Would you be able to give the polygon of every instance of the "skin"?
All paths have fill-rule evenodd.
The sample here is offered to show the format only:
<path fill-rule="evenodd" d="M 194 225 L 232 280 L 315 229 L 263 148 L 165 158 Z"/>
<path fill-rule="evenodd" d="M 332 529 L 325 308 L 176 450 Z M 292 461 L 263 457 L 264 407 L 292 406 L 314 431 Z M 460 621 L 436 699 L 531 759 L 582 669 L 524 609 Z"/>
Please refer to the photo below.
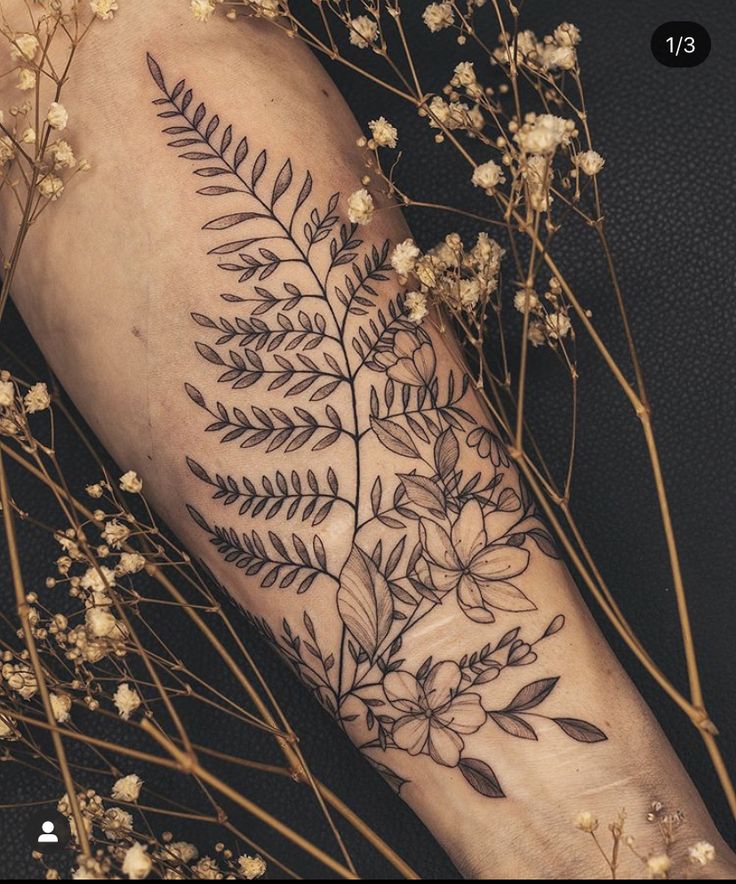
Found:
<path fill-rule="evenodd" d="M 257 23 L 193 22 L 184 3 L 128 4 L 114 25 L 95 28 L 79 54 L 63 101 L 70 111 L 69 137 L 93 164 L 38 221 L 17 272 L 13 297 L 57 376 L 121 468 L 135 470 L 144 478 L 147 497 L 176 533 L 241 603 L 276 627 L 285 615 L 299 622 L 304 610 L 319 624 L 324 649 L 340 654 L 340 622 L 331 593 L 265 592 L 258 581 L 225 564 L 185 508 L 193 502 L 206 520 L 249 530 L 257 524 L 224 512 L 186 467 L 185 454 L 206 465 L 209 473 L 272 475 L 275 469 L 313 469 L 321 475 L 335 461 L 334 452 L 272 455 L 218 444 L 182 386 L 194 381 L 208 399 L 233 399 L 205 367 L 192 342 L 204 339 L 191 320 L 193 310 L 219 317 L 222 273 L 205 254 L 212 244 L 201 228 L 219 212 L 194 192 L 200 184 L 166 143 L 152 100 L 160 95 L 146 65 L 146 52 L 154 54 L 170 84 L 185 76 L 197 95 L 251 141 L 253 151 L 269 150 L 272 176 L 287 156 L 299 178 L 308 167 L 315 181 L 310 203 L 323 205 L 335 190 L 347 195 L 358 188 L 365 170 L 355 142 L 361 131 L 328 77 L 304 47 Z M 640 853 L 659 852 L 662 842 L 644 817 L 653 799 L 687 814 L 672 855 L 679 870 L 687 846 L 701 839 L 715 844 L 719 859 L 704 876 L 734 878 L 733 857 L 715 829 L 698 794 L 652 716 L 594 625 L 567 571 L 558 560 L 533 551 L 522 582 L 536 609 L 520 614 L 499 613 L 494 624 L 474 623 L 449 598 L 424 620 L 405 649 L 406 667 L 415 673 L 427 655 L 452 661 L 519 624 L 538 635 L 558 613 L 566 616 L 565 630 L 545 645 L 531 677 L 522 669 L 510 672 L 501 697 L 508 702 L 529 680 L 560 676 L 545 709 L 548 715 L 569 715 L 594 723 L 609 739 L 591 745 L 569 740 L 547 719 L 537 724 L 539 741 L 514 739 L 488 726 L 464 739 L 473 756 L 488 760 L 502 780 L 506 799 L 489 799 L 473 791 L 455 769 L 397 750 L 375 757 L 411 781 L 400 792 L 468 877 L 607 877 L 592 839 L 572 828 L 576 814 L 587 809 L 601 819 L 602 835 L 623 807 Z M 410 234 L 397 211 L 383 210 L 360 234 L 368 245 L 400 242 Z M 337 514 L 325 534 L 330 558 L 347 559 L 355 524 Z M 455 343 L 428 325 L 441 385 L 457 362 Z M 390 483 L 407 470 L 407 461 L 376 445 L 370 456 L 373 471 Z M 3 249 L 9 248 L 17 222 L 17 208 L 5 197 L 0 222 Z M 624 850 L 620 877 L 641 877 L 641 863 Z M 490 426 L 479 402 L 470 395 L 463 405 L 481 425 Z M 394 279 L 379 288 L 378 303 L 385 306 L 399 286 Z M 242 408 L 261 401 L 255 388 L 238 391 Z M 304 289 L 310 284 L 303 268 L 294 267 L 290 280 Z M 23 3 L 3 2 L 9 21 L 23 14 Z M 342 416 L 349 410 L 348 398 L 338 395 L 332 404 Z M 18 100 L 9 85 L 3 88 L 2 107 Z M 355 492 L 355 478 L 339 475 L 347 495 Z M 288 536 L 291 529 L 277 519 L 266 527 Z M 367 735 L 356 726 L 350 734 L 360 745 Z M 366 421 L 366 396 L 358 418 Z"/>

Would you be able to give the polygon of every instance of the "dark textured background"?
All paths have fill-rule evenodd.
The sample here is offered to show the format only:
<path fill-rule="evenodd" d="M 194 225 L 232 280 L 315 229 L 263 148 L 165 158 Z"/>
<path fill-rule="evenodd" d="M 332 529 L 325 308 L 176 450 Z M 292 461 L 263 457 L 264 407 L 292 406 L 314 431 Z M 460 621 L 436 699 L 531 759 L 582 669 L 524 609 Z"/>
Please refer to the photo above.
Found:
<path fill-rule="evenodd" d="M 580 25 L 584 39 L 580 50 L 595 145 L 608 160 L 602 182 L 610 233 L 647 378 L 681 552 L 706 695 L 712 717 L 722 728 L 721 749 L 733 761 L 736 666 L 732 637 L 736 623 L 733 576 L 736 565 L 734 502 L 734 354 L 731 301 L 736 273 L 732 218 L 736 169 L 736 89 L 731 62 L 736 41 L 736 7 L 731 0 L 692 2 L 617 0 L 529 0 L 523 21 L 541 35 L 565 19 Z M 628 616 L 646 638 L 655 657 L 680 687 L 686 684 L 673 595 L 655 501 L 638 423 L 591 347 L 581 341 L 581 444 L 575 484 L 575 510 L 595 557 Z M 258 663 L 302 736 L 302 746 L 315 771 L 426 877 L 458 876 L 451 864 L 416 818 L 365 763 L 268 650 L 253 637 Z M 414 124 L 414 112 L 339 66 L 329 69 L 363 126 L 381 112 L 398 126 L 407 154 L 400 181 L 414 197 L 452 203 L 468 175 L 449 149 L 439 154 Z M 603 624 L 603 628 L 677 749 L 726 836 L 732 833 L 728 810 L 697 734 Z M 592 236 L 562 239 L 556 252 L 616 356 L 625 354 L 602 260 Z M 557 370 L 545 353 L 535 353 L 531 370 L 531 413 L 554 464 L 563 465 L 568 427 Z M 649 36 L 662 21 L 697 20 L 709 30 L 714 45 L 707 63 L 693 70 L 661 68 L 649 54 Z M 290 785 L 248 773 L 239 785 L 308 835 L 318 837 L 318 818 L 303 792 Z M 410 2 L 405 22 L 427 47 L 419 61 L 430 86 L 439 87 L 456 61 L 473 54 L 458 49 L 447 33 L 428 38 L 417 23 L 423 3 Z M 18 837 L 26 811 L 0 812 L 0 874 L 27 877 L 37 871 Z M 19 769 L 0 763 L 0 802 L 29 801 L 49 797 L 49 787 Z M 1 338 L 41 372 L 42 359 L 13 309 L 4 321 Z M 42 584 L 49 555 L 40 534 L 24 534 L 28 585 Z M 458 221 L 413 211 L 408 219 L 419 241 L 427 247 Z M 49 499 L 14 472 L 12 478 L 20 503 L 51 522 L 57 519 Z M 65 459 L 68 474 L 82 486 L 95 475 L 94 463 L 79 452 Z M 356 845 L 359 870 L 365 878 L 384 878 L 388 868 L 368 850 Z M 283 844 L 277 853 L 311 878 L 317 870 Z M 217 740 L 224 751 L 244 752 L 239 735 L 221 727 Z M 0 575 L 4 606 L 11 605 L 5 560 Z M 209 725 L 205 715 L 193 727 L 206 740 Z M 272 749 L 260 742 L 250 757 L 265 757 Z M 473 229 L 458 227 L 469 238 Z"/>

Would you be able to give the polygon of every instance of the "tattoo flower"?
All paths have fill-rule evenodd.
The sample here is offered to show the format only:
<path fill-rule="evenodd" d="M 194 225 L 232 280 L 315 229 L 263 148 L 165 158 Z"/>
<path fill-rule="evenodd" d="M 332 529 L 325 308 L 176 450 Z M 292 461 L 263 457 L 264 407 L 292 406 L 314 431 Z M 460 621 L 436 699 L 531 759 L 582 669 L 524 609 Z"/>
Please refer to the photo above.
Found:
<path fill-rule="evenodd" d="M 485 723 L 486 714 L 478 694 L 458 694 L 462 673 L 455 661 L 444 661 L 434 665 L 422 683 L 406 670 L 399 670 L 388 674 L 384 681 L 384 692 L 392 706 L 405 714 L 394 722 L 393 739 L 397 746 L 412 755 L 429 754 L 434 761 L 449 767 L 457 767 L 464 744 L 462 736 L 474 733 Z"/>
<path fill-rule="evenodd" d="M 384 368 L 388 376 L 396 382 L 418 387 L 424 387 L 429 385 L 434 377 L 436 365 L 436 358 L 434 349 L 429 342 L 421 342 L 413 335 L 406 331 L 401 331 L 395 335 L 393 351 L 384 351 L 378 354 L 376 362 Z"/>
<path fill-rule="evenodd" d="M 536 606 L 508 579 L 518 576 L 526 569 L 530 557 L 528 551 L 519 547 L 498 543 L 504 534 L 494 529 L 489 532 L 479 503 L 473 499 L 464 505 L 449 534 L 439 523 L 428 519 L 421 519 L 420 526 L 422 545 L 429 562 L 430 573 L 435 586 L 440 593 L 457 590 L 458 603 L 465 614 L 475 622 L 494 623 L 495 617 L 491 609 L 518 612 L 535 610 Z"/>

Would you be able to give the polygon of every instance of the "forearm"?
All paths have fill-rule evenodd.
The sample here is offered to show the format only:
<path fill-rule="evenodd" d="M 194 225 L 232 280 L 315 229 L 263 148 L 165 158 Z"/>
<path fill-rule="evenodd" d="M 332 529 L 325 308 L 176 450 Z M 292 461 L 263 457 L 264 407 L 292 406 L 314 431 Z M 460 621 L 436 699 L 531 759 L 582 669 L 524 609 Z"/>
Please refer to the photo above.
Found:
<path fill-rule="evenodd" d="M 365 171 L 354 143 L 360 132 L 332 84 L 307 50 L 266 28 L 214 22 L 197 29 L 181 3 L 161 11 L 126 9 L 125 33 L 92 33 L 79 55 L 68 98 L 73 130 L 95 169 L 45 212 L 33 232 L 33 260 L 22 261 L 14 287 L 18 305 L 65 386 L 118 463 L 143 475 L 148 497 L 186 544 L 272 633 L 281 650 L 358 745 L 385 770 L 463 870 L 474 875 L 503 877 L 604 871 L 592 843 L 571 828 L 577 812 L 588 809 L 608 823 L 624 808 L 641 853 L 662 846 L 644 817 L 654 799 L 688 816 L 681 844 L 718 839 L 695 791 L 645 706 L 605 644 L 579 597 L 474 390 L 464 383 L 454 344 L 429 321 L 416 328 L 403 314 L 399 281 L 387 263 L 388 251 L 409 234 L 396 211 L 380 210 L 371 224 L 341 235 L 347 194 L 357 189 Z M 3 224 L 6 246 L 15 220 L 10 210 Z M 622 860 L 633 874 L 641 867 L 628 855 Z"/>

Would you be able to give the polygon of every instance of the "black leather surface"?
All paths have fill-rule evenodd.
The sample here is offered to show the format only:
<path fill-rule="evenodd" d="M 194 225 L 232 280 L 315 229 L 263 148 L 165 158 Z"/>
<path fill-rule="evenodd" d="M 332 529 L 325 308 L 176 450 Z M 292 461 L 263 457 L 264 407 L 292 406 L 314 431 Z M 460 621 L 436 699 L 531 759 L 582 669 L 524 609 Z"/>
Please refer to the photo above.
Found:
<path fill-rule="evenodd" d="M 608 159 L 602 181 L 611 237 L 646 373 L 682 557 L 706 694 L 713 719 L 722 729 L 721 747 L 727 759 L 735 759 L 736 658 L 732 639 L 736 618 L 733 575 L 736 568 L 734 501 L 734 389 L 736 385 L 732 300 L 736 275 L 733 222 L 736 120 L 736 89 L 731 61 L 736 40 L 736 9 L 730 0 L 701 2 L 540 0 L 527 3 L 526 22 L 541 34 L 565 19 L 580 25 L 584 39 L 581 49 L 591 122 L 597 147 Z M 580 343 L 582 411 L 580 456 L 575 483 L 575 511 L 595 556 L 629 618 L 644 636 L 655 658 L 680 686 L 686 684 L 670 577 L 640 431 L 633 414 L 588 344 Z M 457 877 L 450 863 L 415 817 L 360 758 L 255 636 L 256 658 L 302 736 L 302 746 L 316 772 L 426 877 Z M 453 202 L 467 174 L 449 149 L 439 154 L 415 128 L 412 111 L 337 65 L 330 70 L 363 125 L 382 112 L 398 126 L 406 152 L 401 181 L 415 198 Z M 725 833 L 730 834 L 728 811 L 698 736 L 614 637 L 612 643 L 657 715 Z M 557 251 L 614 353 L 623 357 L 625 348 L 599 253 L 591 237 L 562 240 Z M 567 443 L 566 408 L 553 361 L 537 353 L 532 361 L 531 410 L 552 462 L 562 465 Z M 708 62 L 690 71 L 660 67 L 649 54 L 649 38 L 656 25 L 675 19 L 699 21 L 709 29 L 714 45 Z M 305 794 L 288 783 L 247 774 L 241 784 L 250 794 L 314 838 L 318 819 Z M 19 838 L 24 811 L 0 813 L 0 874 L 25 876 L 35 873 Z M 8 765 L 0 765 L 0 802 L 35 800 L 49 795 L 49 788 Z M 435 36 L 420 59 L 422 71 L 438 87 L 449 70 L 448 60 L 459 58 L 448 35 Z M 429 246 L 451 227 L 470 237 L 473 229 L 454 220 L 412 211 L 409 220 L 420 242 Z M 11 310 L 1 336 L 34 365 L 41 362 L 17 315 Z M 54 518 L 49 499 L 14 474 L 20 503 L 43 517 Z M 234 730 L 217 734 L 220 749 L 257 757 L 269 751 L 264 741 L 251 751 Z M 353 838 L 361 875 L 371 879 L 391 873 Z M 81 454 L 67 460 L 68 473 L 82 485 L 95 473 L 93 463 Z M 40 548 L 37 564 L 28 562 L 28 585 L 40 584 L 47 573 Z M 279 855 L 309 877 L 315 867 L 302 865 L 297 852 L 281 845 Z M 406 26 L 422 33 L 415 21 L 423 4 L 411 2 Z M 208 722 L 205 717 L 194 724 L 202 739 L 207 738 Z M 2 597 L 8 599 L 6 566 L 3 562 Z M 212 682 L 221 677 L 213 664 Z"/>

